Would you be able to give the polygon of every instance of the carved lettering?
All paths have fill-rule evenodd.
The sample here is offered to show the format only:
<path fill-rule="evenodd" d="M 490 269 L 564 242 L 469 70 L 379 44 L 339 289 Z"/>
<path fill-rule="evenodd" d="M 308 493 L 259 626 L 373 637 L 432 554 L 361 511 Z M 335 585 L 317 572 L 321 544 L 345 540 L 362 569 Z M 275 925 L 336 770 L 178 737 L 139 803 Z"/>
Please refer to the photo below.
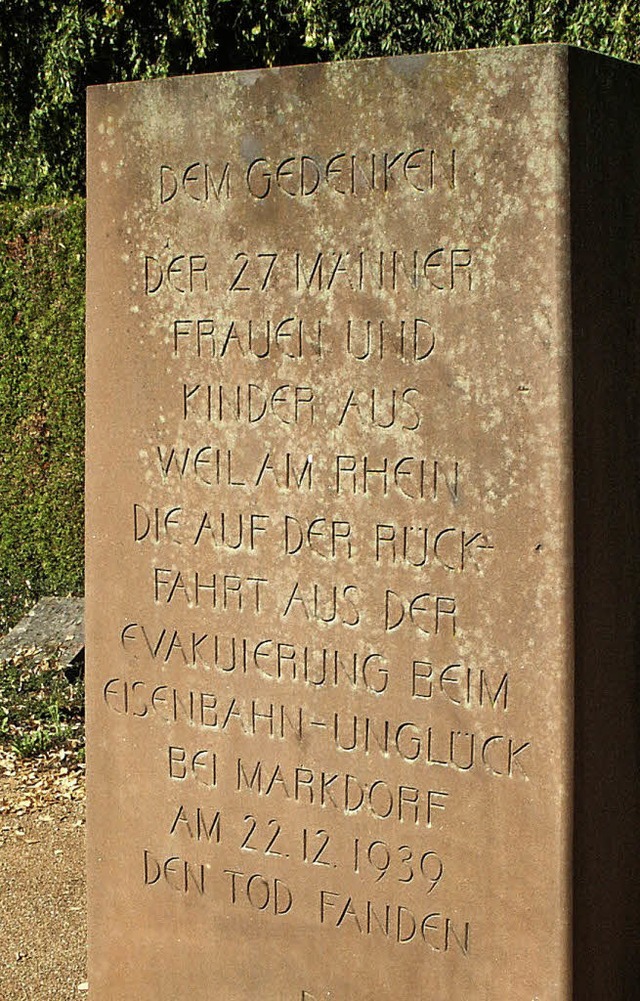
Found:
<path fill-rule="evenodd" d="M 169 830 L 170 836 L 179 833 L 183 833 L 189 838 L 193 840 L 212 842 L 219 844 L 221 839 L 220 812 L 216 811 L 213 817 L 207 815 L 204 809 L 198 806 L 195 812 L 195 817 L 184 805 L 180 805 Z"/>
<path fill-rule="evenodd" d="M 186 894 L 195 891 L 200 895 L 205 894 L 205 866 L 201 863 L 195 863 L 177 856 L 172 856 L 162 860 L 157 858 L 146 848 L 143 853 L 143 881 L 145 886 L 165 885 L 175 892 Z"/>
<path fill-rule="evenodd" d="M 324 159 L 304 153 L 288 155 L 277 161 L 258 156 L 248 164 L 245 176 L 246 190 L 258 202 L 277 195 L 287 198 L 307 198 L 317 194 L 323 187 L 339 195 L 358 196 L 378 191 L 384 193 L 405 189 L 423 195 L 439 188 L 453 190 L 456 186 L 457 159 L 455 149 L 441 150 L 418 147 L 395 151 L 376 151 L 357 153 L 338 151 Z"/>
<path fill-rule="evenodd" d="M 208 268 L 208 261 L 206 256 L 202 254 L 180 254 L 169 259 L 165 257 L 161 258 L 153 255 L 144 255 L 144 289 L 147 296 L 155 295 L 163 288 L 178 292 L 183 295 L 199 290 L 208 291 L 209 287 Z"/>
<path fill-rule="evenodd" d="M 179 192 L 184 194 L 187 198 L 197 202 L 221 201 L 224 197 L 227 201 L 231 196 L 230 179 L 232 165 L 228 162 L 215 166 L 207 162 L 196 161 L 183 168 L 176 168 L 164 163 L 160 168 L 159 185 L 159 196 L 160 204 L 164 205 L 173 200 Z"/>
<path fill-rule="evenodd" d="M 311 455 L 295 456 L 288 452 L 282 453 L 263 452 L 250 456 L 239 456 L 231 449 L 223 449 L 208 445 L 183 447 L 177 446 L 156 446 L 157 459 L 163 480 L 185 481 L 192 479 L 206 486 L 240 488 L 251 492 L 261 487 L 270 486 L 285 490 L 311 491 L 313 482 L 313 459 Z"/>
<path fill-rule="evenodd" d="M 234 905 L 247 905 L 254 910 L 267 911 L 277 917 L 281 917 L 289 914 L 293 906 L 293 893 L 282 879 L 266 877 L 259 873 L 248 875 L 238 870 L 225 869 L 224 873 L 229 876 L 230 903 Z"/>
<path fill-rule="evenodd" d="M 386 496 L 405 497 L 414 500 L 433 500 L 449 499 L 455 503 L 458 499 L 460 487 L 460 464 L 457 460 L 447 463 L 437 459 L 428 459 L 407 455 L 399 458 L 384 456 L 374 458 L 368 455 L 340 454 L 334 457 L 334 483 L 336 495 Z"/>
<path fill-rule="evenodd" d="M 370 900 L 363 900 L 334 891 L 322 889 L 319 894 L 319 905 L 318 918 L 320 925 L 361 935 L 381 935 L 399 946 L 416 941 L 435 952 L 445 952 L 454 951 L 466 957 L 470 951 L 470 921 L 457 921 L 436 911 L 425 914 L 418 914 L 404 905 L 389 903 L 375 903 Z"/>
<path fill-rule="evenodd" d="M 182 781 L 192 778 L 196 782 L 210 788 L 215 788 L 217 784 L 217 758 L 216 753 L 207 748 L 198 750 L 194 752 L 188 751 L 184 747 L 170 745 L 168 749 L 168 776 L 171 780 Z"/>
<path fill-rule="evenodd" d="M 315 393 L 311 387 L 283 384 L 273 388 L 254 383 L 232 386 L 182 383 L 182 416 L 185 421 L 196 421 L 223 424 L 228 422 L 245 423 L 251 426 L 260 424 L 263 420 L 273 419 L 285 425 L 301 424 L 307 426 L 314 424 L 316 417 Z"/>
<path fill-rule="evenodd" d="M 172 350 L 175 357 L 211 358 L 264 359 L 279 357 L 298 359 L 322 356 L 324 329 L 322 319 L 288 315 L 280 318 L 226 317 L 186 318 L 175 319 L 171 327 Z"/>

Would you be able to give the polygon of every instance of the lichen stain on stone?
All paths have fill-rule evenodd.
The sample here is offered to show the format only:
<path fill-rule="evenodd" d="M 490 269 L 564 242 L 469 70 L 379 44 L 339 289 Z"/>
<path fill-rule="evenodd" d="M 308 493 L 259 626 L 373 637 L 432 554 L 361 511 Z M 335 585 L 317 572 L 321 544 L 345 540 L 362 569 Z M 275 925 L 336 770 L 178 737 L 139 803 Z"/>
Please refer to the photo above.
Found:
<path fill-rule="evenodd" d="M 240 145 L 240 153 L 243 160 L 248 164 L 264 156 L 264 149 L 262 145 L 255 135 L 247 135 L 242 138 Z"/>

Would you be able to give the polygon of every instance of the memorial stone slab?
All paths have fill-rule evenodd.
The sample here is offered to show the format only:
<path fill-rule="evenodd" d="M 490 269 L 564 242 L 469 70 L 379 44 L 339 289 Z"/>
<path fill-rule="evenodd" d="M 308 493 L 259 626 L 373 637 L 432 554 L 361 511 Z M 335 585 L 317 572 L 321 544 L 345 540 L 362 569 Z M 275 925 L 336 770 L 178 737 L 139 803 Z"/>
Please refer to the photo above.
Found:
<path fill-rule="evenodd" d="M 640 69 L 561 45 L 241 72 L 92 88 L 89 94 L 87 529 L 88 775 L 90 989 L 93 1001 L 256 1001 L 393 1001 L 545 1001 L 631 997 L 636 983 L 637 673 L 638 300 L 640 287 Z"/>

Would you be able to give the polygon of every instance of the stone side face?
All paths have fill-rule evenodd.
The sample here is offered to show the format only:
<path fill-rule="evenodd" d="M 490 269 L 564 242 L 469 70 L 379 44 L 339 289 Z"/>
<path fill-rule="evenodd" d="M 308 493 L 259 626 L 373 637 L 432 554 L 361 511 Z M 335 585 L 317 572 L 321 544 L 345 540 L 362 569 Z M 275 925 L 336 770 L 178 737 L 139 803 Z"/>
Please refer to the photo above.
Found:
<path fill-rule="evenodd" d="M 639 823 L 638 682 L 638 568 L 640 564 L 638 496 L 640 477 L 638 441 L 640 373 L 637 336 L 640 322 L 640 130 L 640 67 L 571 50 L 569 61 L 571 140 L 571 229 L 573 348 L 576 659 L 574 877 L 575 997 L 592 999 L 633 997 L 640 975 L 640 957 L 628 934 L 640 921 L 640 884 L 637 847 Z M 594 268 L 593 249 L 603 265 Z"/>
<path fill-rule="evenodd" d="M 293 1001 L 381 1001 L 401 997 L 526 1001 L 572 997 L 573 858 L 593 867 L 587 838 L 574 840 L 573 816 L 596 772 L 573 745 L 584 719 L 573 689 L 583 663 L 574 656 L 574 523 L 589 533 L 587 503 L 573 501 L 581 453 L 573 425 L 573 397 L 590 410 L 573 379 L 574 358 L 587 358 L 571 328 L 581 236 L 571 222 L 569 153 L 569 53 L 564 47 L 535 47 L 228 74 L 94 88 L 89 94 L 87 590 L 90 984 L 96 1001 L 277 998 Z M 619 650 L 628 668 L 629 638 Z M 578 588 L 577 611 L 589 603 Z"/>

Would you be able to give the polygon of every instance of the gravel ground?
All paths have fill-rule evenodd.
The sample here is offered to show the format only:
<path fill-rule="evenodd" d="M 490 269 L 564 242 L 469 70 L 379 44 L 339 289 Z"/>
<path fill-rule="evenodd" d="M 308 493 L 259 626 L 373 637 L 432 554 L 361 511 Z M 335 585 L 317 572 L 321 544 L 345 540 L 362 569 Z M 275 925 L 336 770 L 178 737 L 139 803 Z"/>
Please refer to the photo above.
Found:
<path fill-rule="evenodd" d="M 89 997 L 86 979 L 86 928 L 84 820 L 84 802 L 82 776 L 70 776 L 64 768 L 62 775 L 48 763 L 44 768 L 18 766 L 17 773 L 0 775 L 0 1001 L 76 1001 Z"/>

